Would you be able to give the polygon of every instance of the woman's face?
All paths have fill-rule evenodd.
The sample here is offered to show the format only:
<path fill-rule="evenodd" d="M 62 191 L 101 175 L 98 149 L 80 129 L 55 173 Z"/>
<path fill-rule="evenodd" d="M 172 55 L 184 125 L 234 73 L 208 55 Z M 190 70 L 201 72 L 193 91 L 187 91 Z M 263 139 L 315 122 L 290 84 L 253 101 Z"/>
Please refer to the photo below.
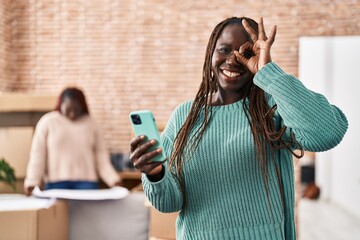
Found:
<path fill-rule="evenodd" d="M 79 102 L 68 97 L 65 97 L 62 102 L 60 108 L 60 110 L 61 114 L 74 121 L 75 120 L 79 118 L 79 117 L 83 115 L 83 111 L 81 106 Z"/>
<path fill-rule="evenodd" d="M 245 89 L 243 88 L 253 79 L 253 75 L 245 66 L 241 64 L 236 60 L 236 56 L 234 55 L 234 51 L 238 51 L 241 45 L 242 45 L 248 41 L 248 35 L 246 31 L 242 25 L 238 24 L 233 24 L 225 27 L 222 32 L 217 41 L 212 58 L 212 70 L 216 80 L 217 78 L 219 91 L 225 93 L 231 92 L 236 93 L 243 94 Z"/>

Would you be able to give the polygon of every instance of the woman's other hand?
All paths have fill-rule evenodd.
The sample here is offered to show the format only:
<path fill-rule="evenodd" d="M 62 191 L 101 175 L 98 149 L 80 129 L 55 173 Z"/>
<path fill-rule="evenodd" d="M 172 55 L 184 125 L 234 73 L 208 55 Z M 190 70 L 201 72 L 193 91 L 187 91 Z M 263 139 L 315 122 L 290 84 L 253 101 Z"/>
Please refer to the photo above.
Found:
<path fill-rule="evenodd" d="M 136 169 L 137 169 L 149 176 L 153 176 L 154 177 L 162 173 L 162 165 L 167 159 L 161 162 L 152 162 L 151 159 L 158 155 L 162 152 L 162 149 L 160 148 L 154 150 L 149 152 L 145 152 L 149 149 L 154 145 L 156 144 L 156 140 L 153 139 L 142 144 L 141 143 L 145 140 L 145 136 L 141 135 L 132 139 L 130 143 L 131 148 L 130 149 L 130 159 Z"/>
<path fill-rule="evenodd" d="M 31 196 L 33 191 L 35 187 L 34 186 L 31 186 L 27 187 L 23 190 L 25 190 L 25 194 L 28 196 Z"/>
<path fill-rule="evenodd" d="M 118 180 L 120 181 L 115 182 L 113 186 L 115 187 L 115 186 L 119 187 L 123 187 L 124 185 L 123 181 L 122 180 Z"/>
<path fill-rule="evenodd" d="M 258 24 L 258 33 L 253 29 L 245 19 L 242 22 L 245 29 L 251 38 L 252 42 L 247 42 L 240 47 L 238 51 L 234 51 L 238 62 L 245 65 L 254 75 L 264 66 L 271 61 L 271 56 L 270 51 L 271 47 L 274 42 L 277 28 L 275 24 L 272 28 L 268 38 L 265 32 L 263 21 L 263 18 L 261 17 Z M 250 51 L 252 54 L 248 58 L 243 54 Z"/>

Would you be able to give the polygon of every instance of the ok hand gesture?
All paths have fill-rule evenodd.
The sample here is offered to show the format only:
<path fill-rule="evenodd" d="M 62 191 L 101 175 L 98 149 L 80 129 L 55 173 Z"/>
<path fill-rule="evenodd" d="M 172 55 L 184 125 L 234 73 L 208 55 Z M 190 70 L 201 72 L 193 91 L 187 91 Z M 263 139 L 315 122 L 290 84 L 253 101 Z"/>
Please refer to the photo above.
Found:
<path fill-rule="evenodd" d="M 255 74 L 264 66 L 271 61 L 270 49 L 275 40 L 276 30 L 276 25 L 272 27 L 271 31 L 269 36 L 267 37 L 265 32 L 263 22 L 263 18 L 261 17 L 258 24 L 258 33 L 253 29 L 245 19 L 241 22 L 252 40 L 252 42 L 247 42 L 240 47 L 239 51 L 235 51 L 235 56 L 236 54 L 237 61 L 244 65 L 254 74 Z M 246 51 L 250 51 L 253 54 L 248 58 L 245 57 L 244 54 Z"/>

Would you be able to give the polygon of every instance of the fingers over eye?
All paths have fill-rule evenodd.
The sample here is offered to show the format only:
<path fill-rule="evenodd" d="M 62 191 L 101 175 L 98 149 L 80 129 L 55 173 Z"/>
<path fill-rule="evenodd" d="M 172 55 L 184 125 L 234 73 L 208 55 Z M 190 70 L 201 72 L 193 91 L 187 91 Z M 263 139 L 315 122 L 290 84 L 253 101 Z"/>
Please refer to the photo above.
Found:
<path fill-rule="evenodd" d="M 248 34 L 249 34 L 252 41 L 253 42 L 255 43 L 258 39 L 258 35 L 255 30 L 251 27 L 247 21 L 248 20 L 243 19 L 242 22 L 243 25 Z"/>
<path fill-rule="evenodd" d="M 267 42 L 271 43 L 269 44 L 272 45 L 274 43 L 277 29 L 277 27 L 278 26 L 274 25 L 271 30 L 269 37 L 267 40 Z"/>
<path fill-rule="evenodd" d="M 236 50 L 234 53 L 238 62 L 242 64 L 246 65 L 246 64 L 248 61 L 248 59 L 246 58 L 238 52 Z"/>
<path fill-rule="evenodd" d="M 247 63 L 249 58 L 253 55 L 252 50 L 253 44 L 249 42 L 247 42 L 240 46 L 239 51 L 235 51 L 234 53 L 237 59 L 237 61 L 243 64 L 245 64 Z"/>
<path fill-rule="evenodd" d="M 245 52 L 251 52 L 253 47 L 253 44 L 249 42 L 248 42 L 244 43 L 244 44 L 240 46 L 239 51 L 240 54 L 243 55 L 244 55 Z"/>
<path fill-rule="evenodd" d="M 267 40 L 267 37 L 265 31 L 263 22 L 263 18 L 261 16 L 258 24 L 259 38 L 261 40 Z"/>

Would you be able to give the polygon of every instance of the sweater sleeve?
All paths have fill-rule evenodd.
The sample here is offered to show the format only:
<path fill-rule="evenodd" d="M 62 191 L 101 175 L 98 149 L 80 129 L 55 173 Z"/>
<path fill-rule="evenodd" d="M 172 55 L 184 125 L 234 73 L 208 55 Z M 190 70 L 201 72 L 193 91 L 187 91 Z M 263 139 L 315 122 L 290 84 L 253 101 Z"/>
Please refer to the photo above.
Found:
<path fill-rule="evenodd" d="M 176 176 L 173 169 L 169 170 L 167 161 L 164 165 L 165 169 L 165 173 L 163 178 L 160 181 L 154 182 L 149 181 L 149 180 L 145 174 L 142 175 L 142 180 L 144 191 L 147 197 L 152 204 L 155 208 L 162 212 L 172 212 L 181 211 L 183 204 L 183 198 L 181 189 L 179 181 Z M 187 110 L 190 106 L 188 102 L 179 106 L 173 113 L 166 127 L 161 136 L 162 146 L 163 144 L 163 149 L 169 160 L 172 154 L 173 143 L 178 130 L 182 126 L 183 118 L 187 114 Z"/>
<path fill-rule="evenodd" d="M 295 134 L 296 139 L 302 146 L 305 150 L 317 152 L 329 150 L 339 144 L 346 132 L 348 127 L 348 123 L 346 118 L 342 111 L 337 107 L 330 104 L 324 96 L 307 89 L 300 81 L 293 76 L 285 73 L 276 63 L 272 62 L 262 68 L 254 77 L 254 83 L 266 92 L 272 96 L 277 105 L 278 113 L 282 119 L 283 123 Z"/>
<path fill-rule="evenodd" d="M 163 177 L 160 181 L 154 182 L 149 181 L 149 180 L 145 174 L 142 174 L 142 182 L 145 194 L 153 206 L 157 209 L 162 212 L 173 212 L 180 211 L 183 204 L 181 188 L 178 180 L 168 168 L 167 163 L 164 163 L 165 173 Z M 164 150 L 169 159 L 168 151 L 166 146 L 168 145 L 167 140 L 163 140 L 163 144 Z"/>
<path fill-rule="evenodd" d="M 99 174 L 102 180 L 110 187 L 114 186 L 116 182 L 120 181 L 120 177 L 119 175 L 111 164 L 110 155 L 107 149 L 107 147 L 104 140 L 102 132 L 99 126 L 95 123 L 94 122 L 95 128 L 95 136 L 96 140 L 95 153 L 97 168 Z"/>
<path fill-rule="evenodd" d="M 34 135 L 32 141 L 27 169 L 26 177 L 24 183 L 25 188 L 32 186 L 39 186 L 44 176 L 46 167 L 47 159 L 47 139 L 48 129 L 46 115 L 40 119 L 35 129 Z"/>

